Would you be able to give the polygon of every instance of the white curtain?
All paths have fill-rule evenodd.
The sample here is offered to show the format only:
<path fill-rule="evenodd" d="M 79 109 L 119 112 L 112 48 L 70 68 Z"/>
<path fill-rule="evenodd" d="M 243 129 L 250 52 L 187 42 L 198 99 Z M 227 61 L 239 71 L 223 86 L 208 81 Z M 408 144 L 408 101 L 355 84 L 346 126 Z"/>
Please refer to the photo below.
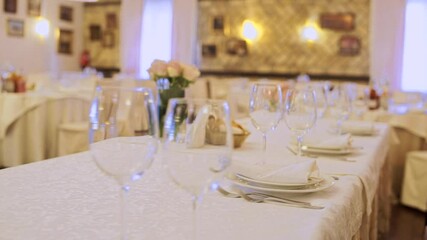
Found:
<path fill-rule="evenodd" d="M 121 67 L 123 73 L 144 78 L 148 77 L 146 71 L 151 63 L 155 59 L 161 59 L 167 61 L 172 59 L 189 63 L 195 63 L 197 24 L 197 0 L 123 0 L 121 10 Z"/>
<path fill-rule="evenodd" d="M 172 0 L 145 0 L 145 6 L 142 18 L 143 18 L 142 33 L 140 44 L 141 48 L 140 57 L 140 77 L 147 79 L 149 77 L 147 71 L 154 59 L 159 59 L 167 61 L 171 59 L 172 37 L 173 8 L 172 4 Z"/>
<path fill-rule="evenodd" d="M 378 84 L 384 84 L 384 81 L 388 81 L 391 89 L 399 89 L 401 85 L 402 66 L 403 46 L 404 34 L 405 16 L 406 0 L 371 0 L 371 48 L 370 73 L 371 81 Z"/>
<path fill-rule="evenodd" d="M 197 0 L 173 0 L 173 16 L 172 39 L 172 58 L 175 60 L 194 64 L 195 62 L 197 30 Z"/>
<path fill-rule="evenodd" d="M 426 47 L 427 39 L 427 0 L 408 0 L 406 8 L 405 29 L 405 36 L 403 60 L 402 80 L 401 87 L 403 91 L 422 91 L 427 92 L 427 69 L 425 64 L 427 53 L 427 45 Z"/>
<path fill-rule="evenodd" d="M 120 42 L 121 40 L 121 60 L 120 58 L 121 66 L 121 73 L 137 76 L 139 76 L 140 72 L 140 46 L 141 38 L 142 20 L 142 16 L 144 5 L 144 0 L 122 0 L 121 5 L 121 20 L 120 25 L 121 37 Z"/>

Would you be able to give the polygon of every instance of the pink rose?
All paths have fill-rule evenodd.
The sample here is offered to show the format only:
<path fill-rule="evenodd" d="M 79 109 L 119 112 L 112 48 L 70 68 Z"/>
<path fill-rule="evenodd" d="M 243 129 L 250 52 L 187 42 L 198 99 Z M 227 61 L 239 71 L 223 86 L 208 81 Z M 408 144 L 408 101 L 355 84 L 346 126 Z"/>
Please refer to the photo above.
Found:
<path fill-rule="evenodd" d="M 170 61 L 168 64 L 167 69 L 167 73 L 168 73 L 170 77 L 177 77 L 181 75 L 182 71 L 181 64 L 180 66 L 179 62 L 174 61 Z"/>
<path fill-rule="evenodd" d="M 152 76 L 155 76 L 166 77 L 168 72 L 167 71 L 167 66 L 168 66 L 166 62 L 161 60 L 157 60 L 157 59 L 153 61 L 149 69 L 148 68 L 148 72 L 152 78 Z"/>
<path fill-rule="evenodd" d="M 188 80 L 191 81 L 195 80 L 196 78 L 200 76 L 200 71 L 193 65 L 182 64 L 183 72 L 183 77 Z"/>

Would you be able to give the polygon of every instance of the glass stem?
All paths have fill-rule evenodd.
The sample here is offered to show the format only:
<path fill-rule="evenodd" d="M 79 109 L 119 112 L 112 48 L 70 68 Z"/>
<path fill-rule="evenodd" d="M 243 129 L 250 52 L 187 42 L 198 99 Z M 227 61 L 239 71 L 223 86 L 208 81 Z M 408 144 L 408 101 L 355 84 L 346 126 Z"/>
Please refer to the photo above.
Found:
<path fill-rule="evenodd" d="M 263 149 L 264 153 L 266 150 L 267 138 L 267 134 L 265 133 L 263 133 Z"/>
<path fill-rule="evenodd" d="M 302 156 L 302 147 L 303 135 L 297 135 L 297 156 Z"/>
<path fill-rule="evenodd" d="M 337 134 L 340 135 L 342 134 L 342 121 L 340 120 L 338 121 L 337 122 Z"/>
<path fill-rule="evenodd" d="M 127 185 L 122 185 L 120 188 L 120 239 L 125 240 L 129 239 L 128 233 L 127 214 L 127 196 L 130 189 L 131 188 Z"/>
<path fill-rule="evenodd" d="M 197 211 L 200 199 L 200 197 L 195 195 L 192 198 L 192 215 L 193 227 L 192 238 L 193 240 L 197 240 L 198 238 L 198 211 Z"/>

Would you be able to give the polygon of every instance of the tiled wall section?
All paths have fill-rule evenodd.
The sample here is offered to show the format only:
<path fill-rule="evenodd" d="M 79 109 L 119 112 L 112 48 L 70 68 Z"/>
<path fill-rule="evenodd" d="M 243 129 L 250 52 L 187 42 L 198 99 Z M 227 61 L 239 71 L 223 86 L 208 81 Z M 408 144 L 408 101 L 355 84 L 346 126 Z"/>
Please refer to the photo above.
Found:
<path fill-rule="evenodd" d="M 352 76 L 369 76 L 369 0 L 232 0 L 224 1 L 204 0 L 199 2 L 199 24 L 198 40 L 199 46 L 198 63 L 202 70 L 234 71 L 266 73 L 294 73 L 305 72 L 313 74 L 347 75 Z M 300 40 L 299 30 L 309 18 L 317 20 L 320 13 L 333 13 L 339 13 L 352 12 L 356 14 L 355 23 L 355 29 L 349 32 L 321 29 L 319 41 L 313 44 L 309 44 Z M 248 45 L 249 54 L 242 57 L 226 54 L 225 43 L 231 37 L 240 37 L 241 25 L 245 19 L 250 19 L 263 27 L 263 33 L 259 40 Z M 361 41 L 361 49 L 359 54 L 355 56 L 339 56 L 338 40 L 345 34 L 349 34 L 359 37 Z M 210 27 L 212 18 L 217 15 L 224 15 L 228 33 L 224 34 L 215 33 Z M 217 44 L 217 57 L 201 57 L 201 44 Z"/>

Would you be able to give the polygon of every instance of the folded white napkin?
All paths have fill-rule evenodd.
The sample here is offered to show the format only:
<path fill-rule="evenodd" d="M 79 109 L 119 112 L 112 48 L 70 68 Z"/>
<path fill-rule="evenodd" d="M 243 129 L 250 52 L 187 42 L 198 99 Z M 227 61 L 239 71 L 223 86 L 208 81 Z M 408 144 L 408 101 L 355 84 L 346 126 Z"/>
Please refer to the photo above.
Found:
<path fill-rule="evenodd" d="M 199 148 L 203 146 L 205 142 L 206 136 L 206 126 L 208 121 L 209 115 L 208 106 L 203 106 L 205 107 L 201 108 L 192 124 L 191 123 L 188 127 L 187 125 L 186 138 L 186 144 L 188 148 Z"/>
<path fill-rule="evenodd" d="M 342 123 L 342 132 L 345 133 L 349 133 L 357 135 L 370 135 L 374 133 L 375 131 L 373 122 L 353 121 L 347 121 Z"/>
<path fill-rule="evenodd" d="M 273 164 L 264 164 L 260 165 L 254 164 L 249 164 L 241 162 L 234 162 L 232 168 L 232 172 L 239 174 L 258 180 L 280 183 L 307 183 L 310 177 L 319 177 L 319 170 L 316 161 L 312 159 L 305 159 L 303 160 L 299 160 L 296 162 L 281 164 L 277 163 Z"/>
<path fill-rule="evenodd" d="M 304 138 L 303 145 L 309 148 L 315 148 L 339 150 L 351 147 L 351 134 L 345 134 L 343 135 L 308 135 Z"/>

